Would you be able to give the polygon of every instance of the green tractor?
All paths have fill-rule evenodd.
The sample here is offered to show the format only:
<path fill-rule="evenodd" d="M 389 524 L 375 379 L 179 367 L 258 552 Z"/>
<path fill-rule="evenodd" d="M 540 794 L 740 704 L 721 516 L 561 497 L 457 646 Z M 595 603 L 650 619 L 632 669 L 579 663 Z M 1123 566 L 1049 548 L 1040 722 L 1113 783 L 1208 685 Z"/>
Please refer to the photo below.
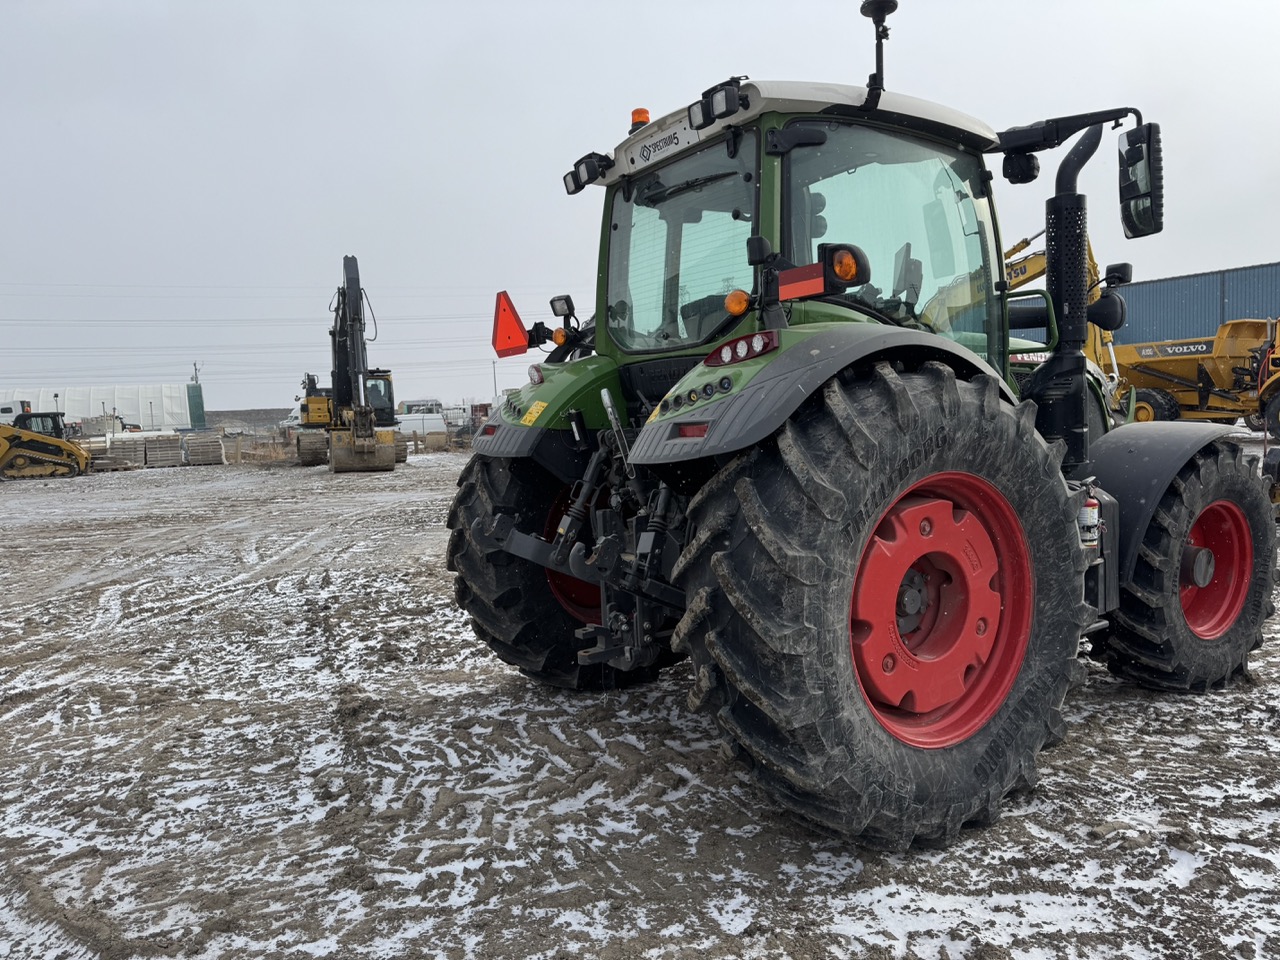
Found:
<path fill-rule="evenodd" d="M 1137 123 L 1120 134 L 1120 211 L 1129 237 L 1149 236 L 1163 226 L 1159 131 L 1129 108 L 1058 118 L 1000 132 L 951 109 L 884 90 L 882 45 L 895 0 L 868 0 L 861 10 L 875 22 L 876 68 L 866 87 L 731 79 L 653 123 L 640 116 L 612 154 L 587 153 L 564 179 L 568 193 L 603 187 L 604 212 L 594 319 L 580 323 L 567 296 L 551 301 L 560 324 L 524 327 L 507 295 L 498 294 L 493 343 L 500 356 L 548 345 L 547 357 L 477 433 L 449 518 L 457 598 L 484 644 L 528 676 L 557 686 L 600 689 L 642 681 L 687 656 L 691 661 L 690 707 L 711 711 L 730 749 L 783 806 L 867 845 L 901 849 L 916 841 L 946 844 L 966 825 L 994 821 L 1008 792 L 1035 783 L 1038 751 L 1064 736 L 1062 705 L 1088 651 L 1120 676 L 1157 689 L 1204 691 L 1242 674 L 1272 607 L 1276 535 L 1266 488 L 1223 426 L 1183 423 L 1112 425 L 1087 381 L 1086 322 L 1113 329 L 1123 322 L 1123 301 L 1112 292 L 1088 305 L 1085 198 L 1075 190 L 1078 172 L 1099 146 L 1103 124 Z M 1025 184 L 1039 173 L 1037 153 L 1076 137 L 1047 206 L 1047 290 L 1012 297 L 1004 274 L 987 157 L 1001 154 L 1004 177 Z M 1050 332 L 1043 362 L 1020 377 L 1009 364 L 1030 327 Z"/>

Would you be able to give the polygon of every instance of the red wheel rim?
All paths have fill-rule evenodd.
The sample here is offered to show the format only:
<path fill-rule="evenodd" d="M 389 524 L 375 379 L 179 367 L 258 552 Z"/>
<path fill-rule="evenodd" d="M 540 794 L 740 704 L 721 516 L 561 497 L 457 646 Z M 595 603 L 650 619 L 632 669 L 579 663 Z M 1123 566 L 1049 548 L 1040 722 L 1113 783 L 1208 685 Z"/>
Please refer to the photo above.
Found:
<path fill-rule="evenodd" d="M 1016 511 L 994 486 L 971 473 L 938 473 L 911 487 L 881 517 L 863 553 L 854 582 L 850 616 L 850 638 L 856 676 L 863 695 L 879 723 L 898 740 L 925 748 L 947 747 L 963 741 L 985 726 L 1003 703 L 1018 676 L 1026 651 L 1035 601 L 1029 549 Z"/>
<path fill-rule="evenodd" d="M 550 591 L 565 611 L 579 621 L 589 624 L 601 623 L 601 603 L 599 586 L 549 568 L 545 568 Z M 544 539 L 549 541 L 554 539 L 559 524 L 570 504 L 570 488 L 564 487 L 557 496 L 549 511 L 543 533 Z"/>
<path fill-rule="evenodd" d="M 1195 635 L 1204 640 L 1213 640 L 1224 634 L 1235 622 L 1244 606 L 1253 569 L 1252 536 L 1246 516 L 1238 504 L 1223 499 L 1210 504 L 1197 517 L 1184 546 L 1184 553 L 1190 548 L 1208 549 L 1213 555 L 1213 577 L 1207 585 L 1199 587 L 1185 571 L 1180 578 L 1180 603 L 1188 626 Z"/>

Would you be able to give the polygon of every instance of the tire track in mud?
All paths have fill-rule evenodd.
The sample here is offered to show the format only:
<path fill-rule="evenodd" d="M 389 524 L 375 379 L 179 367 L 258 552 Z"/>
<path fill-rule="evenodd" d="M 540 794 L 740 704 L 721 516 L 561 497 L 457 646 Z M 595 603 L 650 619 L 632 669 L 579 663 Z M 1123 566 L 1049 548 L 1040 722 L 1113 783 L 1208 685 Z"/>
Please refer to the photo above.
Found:
<path fill-rule="evenodd" d="M 42 902 L 47 896 L 39 884 L 30 882 L 27 878 L 16 879 L 10 875 L 0 874 L 0 956 L 10 960 L 46 960 L 55 956 L 61 960 L 98 960 L 103 955 L 89 945 L 92 940 L 101 938 L 102 925 L 84 926 L 75 924 L 66 919 L 56 922 L 47 918 L 60 912 L 57 903 Z"/>

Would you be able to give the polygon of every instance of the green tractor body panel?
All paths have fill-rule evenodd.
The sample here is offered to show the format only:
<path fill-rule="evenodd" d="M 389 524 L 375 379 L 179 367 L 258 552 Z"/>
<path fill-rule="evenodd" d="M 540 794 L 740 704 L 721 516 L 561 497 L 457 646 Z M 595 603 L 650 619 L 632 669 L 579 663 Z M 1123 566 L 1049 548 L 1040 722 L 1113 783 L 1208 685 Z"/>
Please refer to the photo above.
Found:
<path fill-rule="evenodd" d="M 593 434 L 610 426 L 600 392 L 607 390 L 617 405 L 622 405 L 622 392 L 617 363 L 610 358 L 596 355 L 565 363 L 539 363 L 543 379 L 539 384 L 529 383 L 507 397 L 493 412 L 489 421 L 472 437 L 472 447 L 477 453 L 497 457 L 530 458 L 554 474 L 569 483 L 586 459 L 586 445 L 573 435 L 571 412 L 580 413 L 584 430 Z"/>
<path fill-rule="evenodd" d="M 601 389 L 608 389 L 619 403 L 621 394 L 617 363 L 605 356 L 591 356 L 575 362 L 537 364 L 544 381 L 539 384 L 529 383 L 510 395 L 498 410 L 503 426 L 528 429 L 569 430 L 568 410 L 581 410 L 587 429 L 603 429 L 609 425 L 600 394 Z"/>
<path fill-rule="evenodd" d="M 731 454 L 751 446 L 773 433 L 804 401 L 840 370 L 866 368 L 882 359 L 909 354 L 915 363 L 940 360 L 968 377 L 981 373 L 1000 379 L 1005 399 L 1013 403 L 1014 396 L 994 369 L 961 345 L 929 333 L 878 324 L 847 322 L 812 322 L 777 331 L 778 348 L 751 359 L 714 366 L 702 363 L 690 371 L 670 392 L 642 428 L 631 451 L 632 463 L 652 466 Z"/>

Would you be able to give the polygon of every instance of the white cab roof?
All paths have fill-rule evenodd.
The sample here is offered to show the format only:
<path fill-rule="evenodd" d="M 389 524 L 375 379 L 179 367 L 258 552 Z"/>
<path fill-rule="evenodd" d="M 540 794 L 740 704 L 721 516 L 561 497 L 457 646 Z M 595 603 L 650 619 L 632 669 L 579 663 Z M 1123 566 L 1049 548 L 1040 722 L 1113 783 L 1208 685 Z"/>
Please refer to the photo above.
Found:
<path fill-rule="evenodd" d="M 651 122 L 621 143 L 614 153 L 615 164 L 603 177 L 603 183 L 612 183 L 696 142 L 714 137 L 728 125 L 740 126 L 764 113 L 819 113 L 834 108 L 859 108 L 866 102 L 867 88 L 855 85 L 790 81 L 743 81 L 739 91 L 748 98 L 748 107 L 698 132 L 688 126 L 687 106 Z M 886 91 L 881 94 L 876 110 L 865 113 L 866 118 L 952 138 L 973 148 L 986 151 L 998 144 L 998 133 L 985 123 L 948 107 L 921 99 Z"/>

